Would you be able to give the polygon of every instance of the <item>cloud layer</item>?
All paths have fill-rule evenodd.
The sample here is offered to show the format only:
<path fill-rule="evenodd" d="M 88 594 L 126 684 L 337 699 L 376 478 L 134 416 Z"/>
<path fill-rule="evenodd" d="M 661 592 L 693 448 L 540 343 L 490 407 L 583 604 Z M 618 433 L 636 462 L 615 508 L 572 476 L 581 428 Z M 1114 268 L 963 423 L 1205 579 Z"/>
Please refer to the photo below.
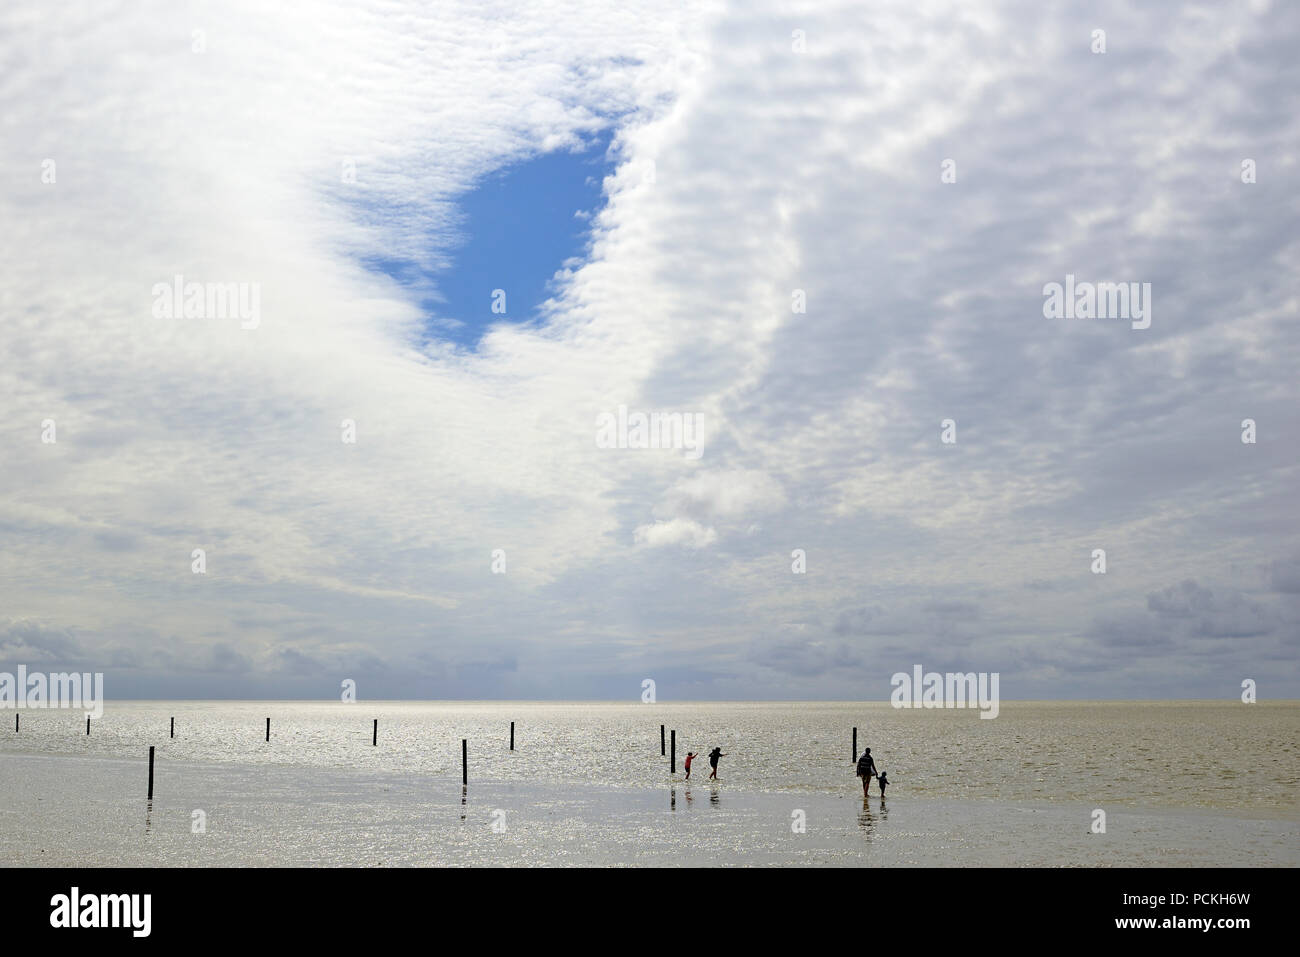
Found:
<path fill-rule="evenodd" d="M 89 6 L 8 5 L 1 14 L 0 362 L 0 663 L 104 669 L 108 694 L 332 696 L 349 676 L 368 697 L 631 697 L 653 676 L 661 697 L 886 697 L 897 669 L 1001 671 L 1005 697 L 1230 697 L 1248 676 L 1268 698 L 1300 695 L 1296 273 L 1300 184 L 1300 11 L 1287 4 L 909 4 L 567 4 L 323 5 L 308 19 L 256 5 L 139 5 L 108 19 Z M 493 169 L 578 145 L 611 130 L 613 165 L 585 258 L 564 267 L 539 325 L 503 319 L 469 352 L 438 335 L 446 318 L 420 307 L 438 290 L 403 286 L 368 265 L 382 258 L 453 270 L 460 198 Z M 1043 286 L 1067 277 L 1152 284 L 1151 328 L 1113 319 L 1044 319 Z M 261 322 L 155 317 L 152 287 L 179 274 L 191 281 L 258 284 Z M 702 416 L 705 450 L 597 447 L 596 421 L 619 408 Z"/>

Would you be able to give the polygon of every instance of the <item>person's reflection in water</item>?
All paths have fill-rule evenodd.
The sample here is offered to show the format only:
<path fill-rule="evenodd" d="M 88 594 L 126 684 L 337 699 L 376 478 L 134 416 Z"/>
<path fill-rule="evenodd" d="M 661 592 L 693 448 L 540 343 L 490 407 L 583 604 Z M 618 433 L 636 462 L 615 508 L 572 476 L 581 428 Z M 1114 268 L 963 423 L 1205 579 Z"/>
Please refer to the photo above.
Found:
<path fill-rule="evenodd" d="M 688 806 L 692 803 L 693 799 L 691 790 L 689 788 L 685 788 L 684 795 Z"/>
<path fill-rule="evenodd" d="M 710 794 L 710 804 L 713 806 L 720 806 L 719 793 L 715 788 Z"/>
<path fill-rule="evenodd" d="M 881 821 L 887 820 L 888 813 L 887 812 L 887 807 L 883 793 L 880 799 L 880 813 Z"/>
<path fill-rule="evenodd" d="M 871 812 L 868 802 L 864 799 L 862 810 L 858 817 L 859 826 L 864 830 L 869 840 L 872 835 L 875 824 L 875 818 Z"/>

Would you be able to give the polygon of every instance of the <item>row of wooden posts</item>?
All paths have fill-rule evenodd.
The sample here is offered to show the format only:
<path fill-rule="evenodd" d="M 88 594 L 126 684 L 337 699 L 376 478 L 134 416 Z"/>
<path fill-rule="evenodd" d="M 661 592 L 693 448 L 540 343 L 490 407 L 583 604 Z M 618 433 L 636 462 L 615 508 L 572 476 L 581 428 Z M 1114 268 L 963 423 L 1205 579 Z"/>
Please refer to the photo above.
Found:
<path fill-rule="evenodd" d="M 666 726 L 661 723 L 661 756 L 670 755 L 670 773 L 676 774 L 676 730 L 671 728 L 666 741 Z M 153 793 L 154 763 L 155 747 L 149 746 L 148 797 L 152 801 Z M 468 785 L 468 760 L 467 739 L 462 739 L 462 785 Z M 857 726 L 852 728 L 852 741 L 851 762 L 856 763 L 858 757 L 857 738 Z M 510 751 L 515 750 L 515 721 L 510 723 Z M 372 746 L 377 746 L 378 718 L 373 720 L 372 733 Z M 266 741 L 270 741 L 271 720 L 269 716 L 266 720 Z M 170 737 L 175 738 L 175 717 L 170 718 Z M 15 732 L 19 731 L 19 715 L 15 713 Z M 86 734 L 90 734 L 91 718 L 87 716 Z"/>
<path fill-rule="evenodd" d="M 155 746 L 149 746 L 148 799 L 152 800 L 153 790 Z M 462 739 L 462 784 L 467 786 L 468 780 L 467 749 L 467 739 Z M 378 722 L 377 717 L 373 720 L 372 733 L 372 746 L 377 746 Z M 510 751 L 515 750 L 515 723 L 513 720 L 510 724 Z M 270 741 L 271 720 L 269 716 L 266 720 L 266 741 Z M 169 736 L 174 739 L 175 733 L 175 718 L 171 716 Z M 20 727 L 19 714 L 15 714 L 15 733 L 19 732 Z M 91 718 L 87 716 L 86 734 L 90 735 Z"/>

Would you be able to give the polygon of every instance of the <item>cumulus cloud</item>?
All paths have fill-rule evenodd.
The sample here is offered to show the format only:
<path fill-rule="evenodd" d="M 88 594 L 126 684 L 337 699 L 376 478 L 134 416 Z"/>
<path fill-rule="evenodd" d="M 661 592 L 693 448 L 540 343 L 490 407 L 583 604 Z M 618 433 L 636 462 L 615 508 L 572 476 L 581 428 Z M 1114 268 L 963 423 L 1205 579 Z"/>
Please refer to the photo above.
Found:
<path fill-rule="evenodd" d="M 697 549 L 707 547 L 717 540 L 717 534 L 714 529 L 703 526 L 693 520 L 677 518 L 672 520 L 639 526 L 635 531 L 635 539 L 638 544 L 654 548 L 679 545 Z"/>
<path fill-rule="evenodd" d="M 72 659 L 81 653 L 80 643 L 75 635 L 68 629 L 55 629 L 36 621 L 21 619 L 15 620 L 11 619 L 0 623 L 0 655 L 17 662 L 29 659 L 44 662 Z"/>
<path fill-rule="evenodd" d="M 761 471 L 736 469 L 701 473 L 679 480 L 666 492 L 663 512 L 684 514 L 702 521 L 728 520 L 742 517 L 747 518 L 771 511 L 785 504 L 785 496 L 779 482 Z"/>
<path fill-rule="evenodd" d="M 1213 590 L 1198 585 L 1195 581 L 1188 580 L 1147 596 L 1148 609 L 1160 617 L 1188 620 L 1190 624 L 1190 634 L 1197 636 L 1215 638 L 1237 638 L 1267 635 L 1281 622 L 1269 608 L 1235 590 L 1226 590 L 1217 597 Z"/>

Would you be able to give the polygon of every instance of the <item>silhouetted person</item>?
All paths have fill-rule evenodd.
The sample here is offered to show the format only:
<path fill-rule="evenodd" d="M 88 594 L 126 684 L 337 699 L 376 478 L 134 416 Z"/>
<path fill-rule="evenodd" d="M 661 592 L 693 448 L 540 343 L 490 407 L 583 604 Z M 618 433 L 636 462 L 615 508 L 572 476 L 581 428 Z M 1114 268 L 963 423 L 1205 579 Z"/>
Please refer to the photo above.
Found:
<path fill-rule="evenodd" d="M 877 778 L 882 800 L 884 797 L 886 788 L 888 784 L 887 776 L 887 772 L 880 771 Z"/>
<path fill-rule="evenodd" d="M 716 779 L 719 758 L 726 755 L 716 746 L 708 755 L 712 770 L 709 779 Z"/>
<path fill-rule="evenodd" d="M 864 798 L 868 796 L 869 784 L 872 776 L 876 775 L 876 769 L 871 754 L 870 748 L 866 748 L 859 759 L 857 765 L 856 773 L 862 779 Z"/>

